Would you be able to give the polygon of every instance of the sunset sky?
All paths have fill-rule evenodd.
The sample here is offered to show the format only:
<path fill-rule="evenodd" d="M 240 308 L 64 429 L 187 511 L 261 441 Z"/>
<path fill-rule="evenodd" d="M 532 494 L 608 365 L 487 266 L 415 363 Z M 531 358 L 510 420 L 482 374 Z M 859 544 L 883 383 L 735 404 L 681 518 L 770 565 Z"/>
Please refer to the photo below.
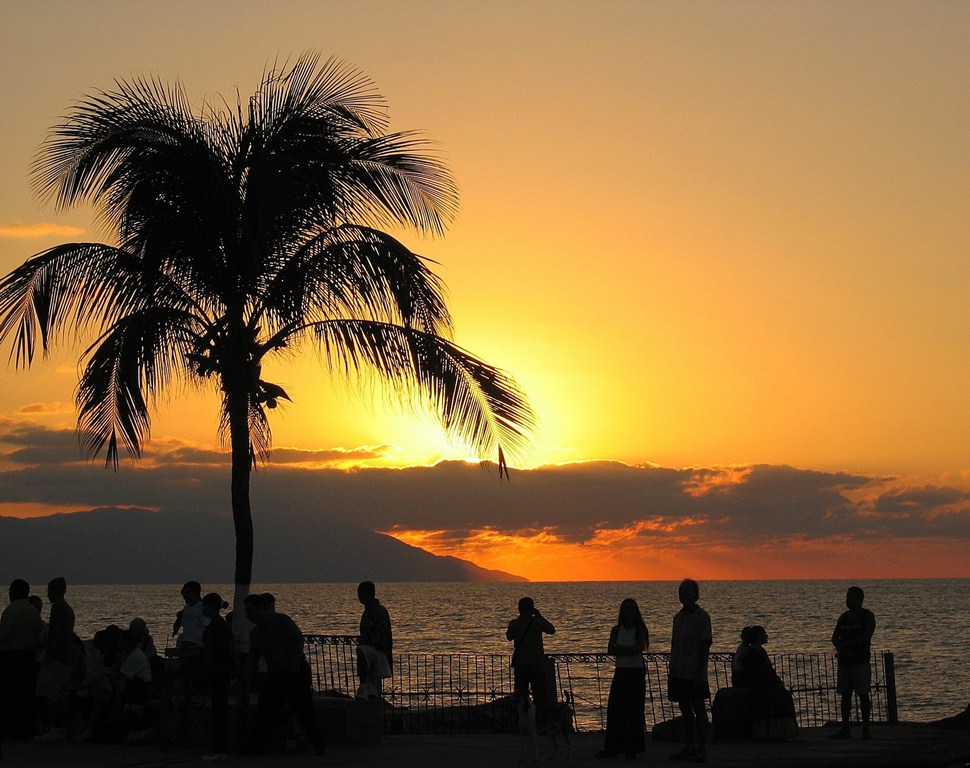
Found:
<path fill-rule="evenodd" d="M 509 485 L 477 467 L 438 460 L 468 458 L 466 448 L 449 444 L 430 417 L 396 412 L 380 392 L 359 395 L 327 377 L 311 351 L 268 377 L 283 384 L 295 402 L 274 413 L 274 464 L 254 479 L 254 514 L 284 498 L 391 533 L 412 544 L 539 580 L 571 579 L 970 576 L 970 66 L 970 4 L 959 2 L 664 2 L 593 0 L 346 2 L 0 2 L 0 86 L 4 107 L 0 167 L 0 274 L 58 242 L 109 239 L 89 209 L 58 211 L 33 196 L 29 167 L 46 132 L 78 98 L 133 76 L 180 80 L 198 106 L 251 95 L 267 67 L 310 50 L 350 62 L 371 78 L 388 102 L 392 130 L 420 129 L 437 142 L 461 186 L 461 214 L 443 238 L 424 241 L 405 233 L 407 245 L 440 263 L 460 344 L 512 373 L 529 395 L 541 425 Z M 111 506 L 228 511 L 228 458 L 219 452 L 217 396 L 174 390 L 159 407 L 145 460 L 112 473 L 82 459 L 73 431 L 79 345 L 19 373 L 3 359 L 0 393 L 0 515 L 30 516 Z"/>

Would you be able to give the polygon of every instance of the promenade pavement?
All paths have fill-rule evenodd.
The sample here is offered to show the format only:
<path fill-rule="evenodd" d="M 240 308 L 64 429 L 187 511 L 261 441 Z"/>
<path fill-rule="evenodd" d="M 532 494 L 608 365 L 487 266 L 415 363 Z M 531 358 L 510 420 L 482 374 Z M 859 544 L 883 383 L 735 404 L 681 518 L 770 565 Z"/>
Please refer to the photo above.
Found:
<path fill-rule="evenodd" d="M 919 724 L 875 725 L 873 740 L 832 741 L 827 738 L 832 729 L 804 729 L 796 741 L 781 743 L 753 742 L 714 742 L 709 749 L 709 766 L 732 768 L 925 768 L 933 766 L 970 766 L 970 735 L 965 731 L 946 731 Z M 508 734 L 483 735 L 387 736 L 381 743 L 367 746 L 332 745 L 323 759 L 308 750 L 255 757 L 230 754 L 224 764 L 246 768 L 276 768 L 324 765 L 334 768 L 484 768 L 530 764 L 533 760 L 525 754 L 518 736 Z M 167 766 L 208 765 L 199 761 L 203 750 L 172 747 L 164 752 L 155 745 L 130 746 L 63 743 L 36 743 L 4 742 L 1 768 L 163 768 Z M 631 762 L 622 758 L 596 759 L 595 754 L 602 744 L 601 733 L 572 734 L 572 757 L 568 762 L 561 757 L 552 762 L 550 742 L 539 738 L 540 764 L 569 766 L 577 768 L 631 765 L 674 766 L 669 757 L 679 745 L 648 741 L 646 753 Z"/>

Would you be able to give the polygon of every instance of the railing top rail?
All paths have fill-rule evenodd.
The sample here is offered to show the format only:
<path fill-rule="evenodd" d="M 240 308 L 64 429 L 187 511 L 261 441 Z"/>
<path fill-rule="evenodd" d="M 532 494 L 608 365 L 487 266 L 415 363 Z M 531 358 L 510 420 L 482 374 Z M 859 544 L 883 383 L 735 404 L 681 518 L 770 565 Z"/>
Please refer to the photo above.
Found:
<path fill-rule="evenodd" d="M 359 640 L 357 635 L 314 634 L 313 634 L 304 634 L 304 640 L 307 645 L 357 645 Z"/>
<path fill-rule="evenodd" d="M 303 635 L 307 645 L 339 645 L 356 646 L 359 639 L 357 635 L 341 634 L 326 634 L 315 633 Z M 546 654 L 555 660 L 572 662 L 614 660 L 612 655 L 600 651 L 591 651 L 587 652 L 558 652 Z M 485 657 L 508 656 L 508 653 L 485 653 L 469 651 L 460 653 L 415 652 L 409 655 L 418 655 L 440 657 L 461 657 L 476 656 Z M 771 658 L 815 658 L 828 657 L 829 653 L 821 650 L 804 652 L 768 652 Z M 710 660 L 714 662 L 729 662 L 734 656 L 734 651 L 711 651 Z M 668 660 L 670 655 L 669 651 L 647 651 L 643 653 L 644 659 L 653 659 Z M 887 651 L 873 649 L 873 655 L 881 658 Z"/>

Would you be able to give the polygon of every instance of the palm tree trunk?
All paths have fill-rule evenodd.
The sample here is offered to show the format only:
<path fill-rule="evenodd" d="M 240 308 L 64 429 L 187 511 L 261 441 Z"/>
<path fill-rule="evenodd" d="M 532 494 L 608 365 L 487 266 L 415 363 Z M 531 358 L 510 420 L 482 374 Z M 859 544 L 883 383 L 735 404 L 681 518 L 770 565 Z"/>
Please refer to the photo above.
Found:
<path fill-rule="evenodd" d="M 248 419 L 248 397 L 244 390 L 237 393 L 228 393 L 231 454 L 231 504 L 235 535 L 235 553 L 233 615 L 232 627 L 237 649 L 248 649 L 250 625 L 245 616 L 243 601 L 249 593 L 252 580 L 252 567 L 254 548 L 254 533 L 251 510 L 250 493 L 251 462 Z"/>

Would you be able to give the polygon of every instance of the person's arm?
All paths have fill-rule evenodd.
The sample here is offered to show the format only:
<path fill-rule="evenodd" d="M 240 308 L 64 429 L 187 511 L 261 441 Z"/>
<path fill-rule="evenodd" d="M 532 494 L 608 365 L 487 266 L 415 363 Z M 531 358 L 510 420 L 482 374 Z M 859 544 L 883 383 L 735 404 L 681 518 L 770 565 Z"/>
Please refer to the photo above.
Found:
<path fill-rule="evenodd" d="M 173 637 L 178 634 L 179 629 L 181 628 L 182 622 L 182 610 L 179 610 L 173 623 L 172 634 Z"/>
<path fill-rule="evenodd" d="M 258 667 L 258 661 L 262 653 L 259 639 L 258 626 L 254 626 L 250 632 L 249 645 L 249 650 L 245 658 L 242 673 L 242 677 L 245 683 L 252 686 L 257 681 Z"/>
<path fill-rule="evenodd" d="M 506 637 L 508 641 L 514 641 L 518 636 L 516 624 L 516 619 L 514 619 L 509 622 L 506 633 Z"/>
<path fill-rule="evenodd" d="M 553 635 L 556 631 L 555 627 L 536 610 L 534 615 L 543 633 Z"/>
<path fill-rule="evenodd" d="M 712 633 L 712 629 L 709 615 L 705 615 L 704 632 L 699 645 L 698 654 L 698 666 L 699 678 L 706 675 L 710 651 L 713 642 Z"/>
<path fill-rule="evenodd" d="M 619 654 L 617 649 L 618 647 L 616 642 L 618 637 L 619 625 L 615 625 L 611 630 L 609 639 L 608 641 L 607 654 L 615 656 Z"/>
<path fill-rule="evenodd" d="M 698 666 L 699 676 L 702 676 L 706 673 L 712 641 L 709 639 L 705 639 L 700 645 L 698 657 Z"/>
<path fill-rule="evenodd" d="M 876 628 L 876 624 L 874 614 L 870 611 L 866 611 L 865 618 L 865 642 L 867 645 L 871 643 Z"/>
<path fill-rule="evenodd" d="M 299 662 L 300 658 L 304 657 L 304 649 L 305 645 L 303 633 L 292 619 L 288 616 L 284 614 L 276 614 L 283 617 L 282 622 L 283 628 L 282 637 L 288 649 L 288 663 L 292 663 L 295 668 Z"/>
<path fill-rule="evenodd" d="M 0 618 L 0 643 L 6 642 L 12 629 L 13 621 L 10 614 L 5 610 Z"/>
<path fill-rule="evenodd" d="M 611 644 L 612 650 L 608 651 L 610 654 L 618 656 L 631 656 L 641 654 L 645 648 L 646 638 L 640 629 L 637 630 L 633 644 L 626 645 L 617 643 L 616 640 L 618 636 L 619 628 L 618 624 L 611 635 Z"/>

